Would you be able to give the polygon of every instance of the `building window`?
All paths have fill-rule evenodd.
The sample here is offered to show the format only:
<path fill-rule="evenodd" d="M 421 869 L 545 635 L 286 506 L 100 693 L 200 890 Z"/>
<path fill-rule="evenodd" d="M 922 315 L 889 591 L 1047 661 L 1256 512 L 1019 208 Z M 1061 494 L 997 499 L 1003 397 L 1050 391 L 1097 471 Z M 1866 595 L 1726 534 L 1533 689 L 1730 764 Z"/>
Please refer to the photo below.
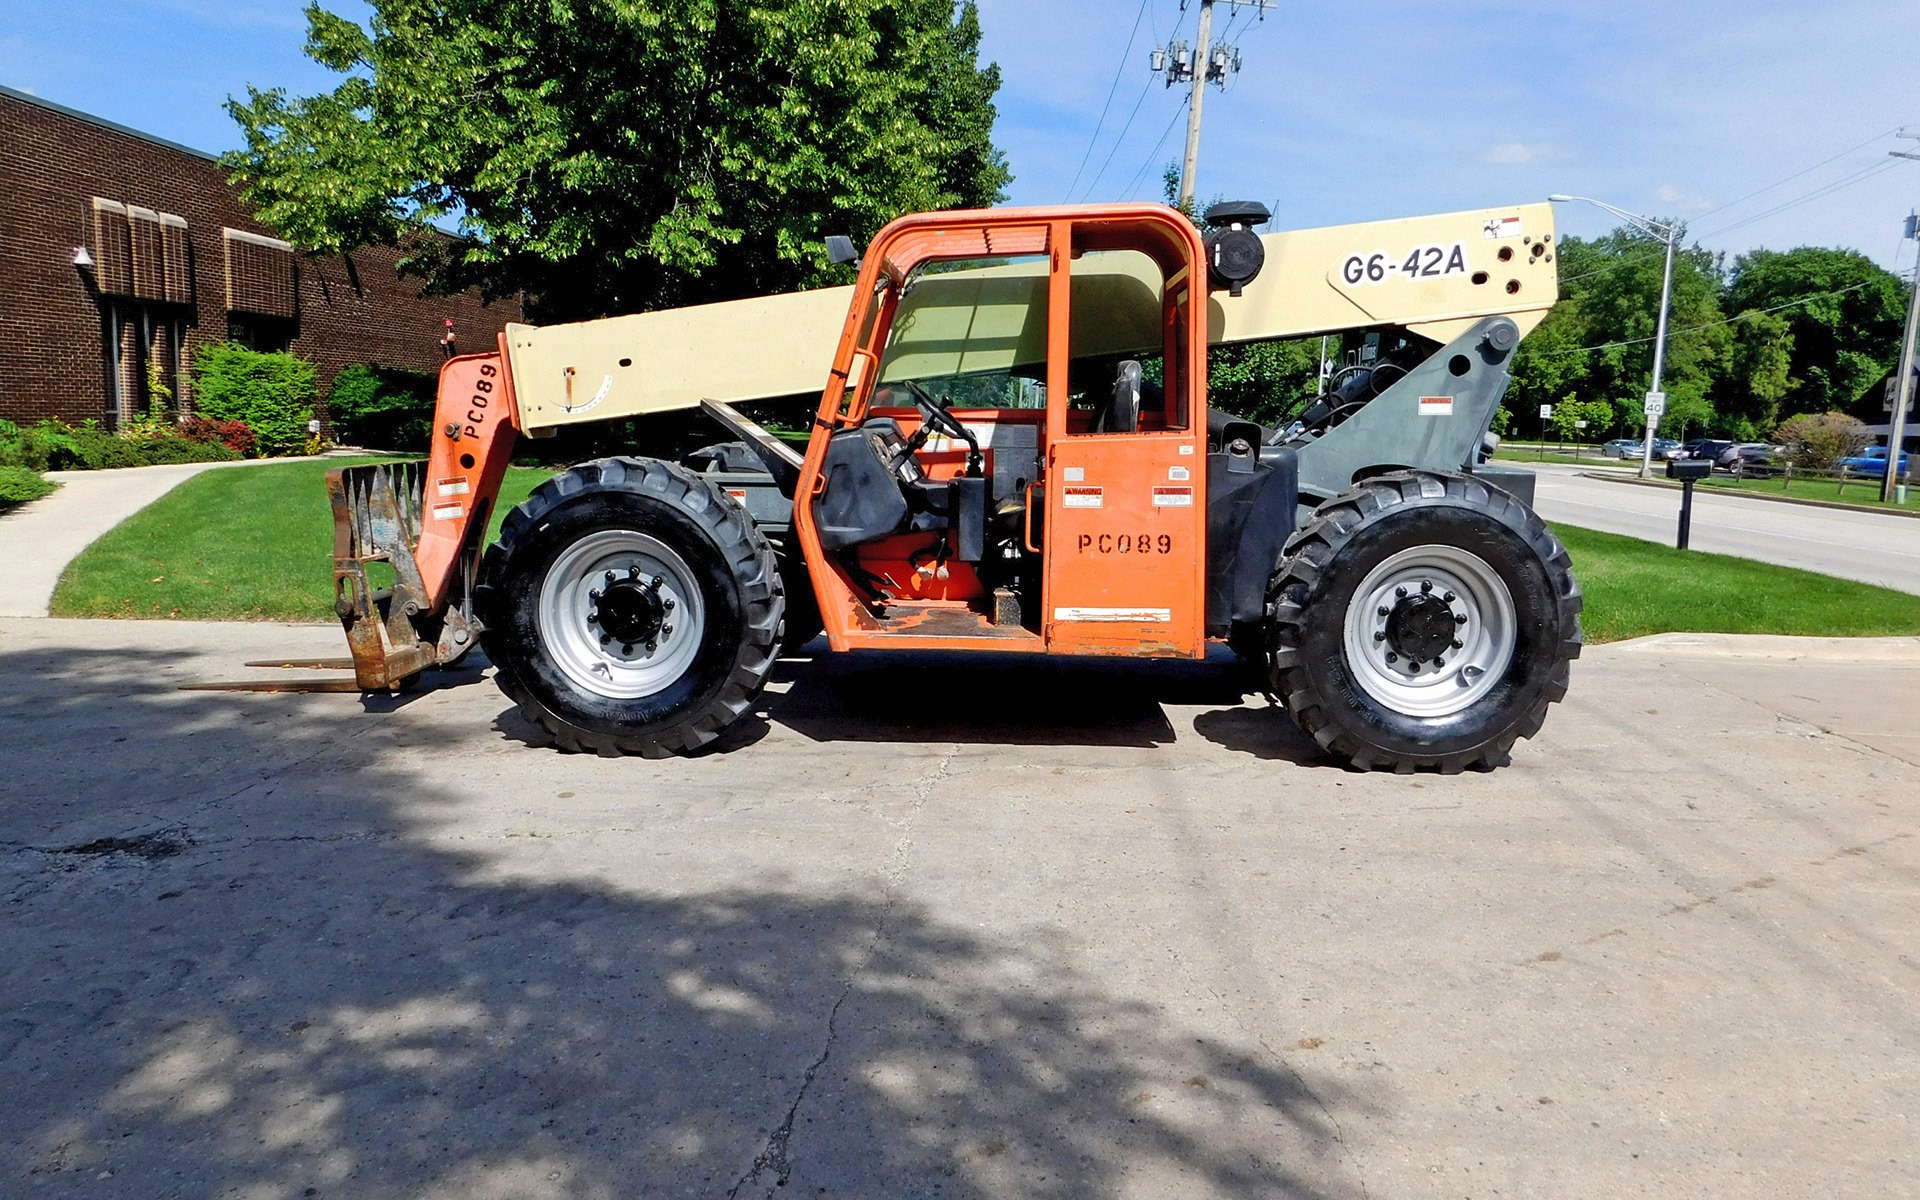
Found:
<path fill-rule="evenodd" d="M 287 351 L 295 334 L 295 323 L 291 320 L 231 312 L 228 316 L 227 340 L 251 350 L 274 353 Z"/>

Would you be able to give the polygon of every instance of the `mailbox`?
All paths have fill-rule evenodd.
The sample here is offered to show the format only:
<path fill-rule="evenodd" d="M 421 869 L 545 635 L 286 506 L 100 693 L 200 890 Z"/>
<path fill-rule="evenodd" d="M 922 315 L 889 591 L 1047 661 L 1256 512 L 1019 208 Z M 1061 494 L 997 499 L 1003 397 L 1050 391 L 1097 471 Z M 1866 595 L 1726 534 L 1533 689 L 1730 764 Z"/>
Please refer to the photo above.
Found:
<path fill-rule="evenodd" d="M 1668 478 L 1691 482 L 1709 477 L 1713 466 L 1712 461 L 1704 458 L 1671 460 L 1665 465 Z"/>

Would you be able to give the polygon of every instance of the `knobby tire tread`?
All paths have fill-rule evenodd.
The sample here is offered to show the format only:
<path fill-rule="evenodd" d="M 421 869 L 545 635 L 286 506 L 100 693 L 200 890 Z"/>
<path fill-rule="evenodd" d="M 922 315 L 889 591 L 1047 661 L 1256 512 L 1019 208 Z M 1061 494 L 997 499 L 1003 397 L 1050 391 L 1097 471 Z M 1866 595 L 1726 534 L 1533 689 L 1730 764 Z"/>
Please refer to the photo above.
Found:
<path fill-rule="evenodd" d="M 1505 491 L 1465 475 L 1408 471 L 1381 475 L 1322 505 L 1293 537 L 1268 587 L 1267 655 L 1270 686 L 1298 726 L 1326 752 L 1358 770 L 1388 770 L 1403 774 L 1426 768 L 1453 775 L 1470 768 L 1489 770 L 1509 764 L 1513 744 L 1540 731 L 1549 706 L 1565 697 L 1570 682 L 1571 662 L 1580 655 L 1583 641 L 1580 619 L 1583 601 L 1566 549 L 1529 507 Z M 1497 736 L 1469 751 L 1440 755 L 1372 746 L 1341 726 L 1327 711 L 1328 699 L 1316 693 L 1302 650 L 1309 627 L 1320 621 L 1345 618 L 1344 609 L 1336 617 L 1319 594 L 1320 579 L 1357 534 L 1383 515 L 1411 505 L 1437 500 L 1479 510 L 1518 536 L 1547 568 L 1553 586 L 1557 644 L 1545 683 L 1525 711 Z"/>

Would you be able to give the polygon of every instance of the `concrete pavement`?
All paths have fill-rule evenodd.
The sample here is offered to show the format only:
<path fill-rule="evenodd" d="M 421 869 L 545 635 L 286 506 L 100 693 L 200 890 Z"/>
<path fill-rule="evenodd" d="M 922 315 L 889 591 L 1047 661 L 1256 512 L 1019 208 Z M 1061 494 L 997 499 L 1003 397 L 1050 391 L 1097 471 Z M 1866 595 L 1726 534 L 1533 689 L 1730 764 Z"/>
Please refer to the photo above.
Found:
<path fill-rule="evenodd" d="M 1891 514 L 1787 504 L 1697 487 L 1690 544 L 1699 551 L 1740 556 L 1920 593 L 1920 520 Z M 1536 508 L 1545 520 L 1613 532 L 1671 545 L 1675 538 L 1680 492 L 1585 477 L 1580 469 L 1552 464 L 1515 463 L 1537 471 Z"/>
<path fill-rule="evenodd" d="M 245 658 L 340 652 L 333 627 L 0 620 L 0 913 L 0 1193 L 86 1197 L 1211 1196 L 1910 1196 L 1919 1193 L 1920 1019 L 1915 1010 L 1920 854 L 1912 812 L 1920 749 L 1895 713 L 1913 711 L 1920 643 L 1665 639 L 1590 650 L 1569 697 L 1508 770 L 1453 778 L 1359 776 L 1328 765 L 1224 663 L 1177 666 L 858 656 L 784 665 L 762 711 L 719 754 L 683 761 L 602 760 L 541 750 L 489 682 L 372 704 L 352 697 L 177 692 L 182 680 L 249 676 Z"/>

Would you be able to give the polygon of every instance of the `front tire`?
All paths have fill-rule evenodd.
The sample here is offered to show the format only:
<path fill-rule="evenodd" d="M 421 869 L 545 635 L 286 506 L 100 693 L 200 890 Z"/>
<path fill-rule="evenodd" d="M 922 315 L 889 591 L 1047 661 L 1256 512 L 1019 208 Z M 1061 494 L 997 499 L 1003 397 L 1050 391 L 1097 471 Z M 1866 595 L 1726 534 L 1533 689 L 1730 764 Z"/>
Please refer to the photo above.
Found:
<path fill-rule="evenodd" d="M 1580 654 L 1582 598 L 1565 549 L 1530 509 L 1512 495 L 1467 476 L 1402 471 L 1367 481 L 1321 507 L 1294 539 L 1269 588 L 1269 670 L 1273 688 L 1297 723 L 1325 750 L 1359 769 L 1437 769 L 1445 773 L 1506 765 L 1513 743 L 1540 730 L 1548 706 L 1566 695 L 1571 661 Z"/>
<path fill-rule="evenodd" d="M 562 749 L 659 757 L 706 747 L 753 705 L 774 662 L 785 597 L 773 551 L 747 515 L 715 487 L 684 468 L 651 459 L 609 458 L 574 467 L 545 482 L 511 513 L 483 561 L 475 608 L 484 624 L 482 644 L 497 669 L 496 680 L 525 716 L 548 730 Z"/>

